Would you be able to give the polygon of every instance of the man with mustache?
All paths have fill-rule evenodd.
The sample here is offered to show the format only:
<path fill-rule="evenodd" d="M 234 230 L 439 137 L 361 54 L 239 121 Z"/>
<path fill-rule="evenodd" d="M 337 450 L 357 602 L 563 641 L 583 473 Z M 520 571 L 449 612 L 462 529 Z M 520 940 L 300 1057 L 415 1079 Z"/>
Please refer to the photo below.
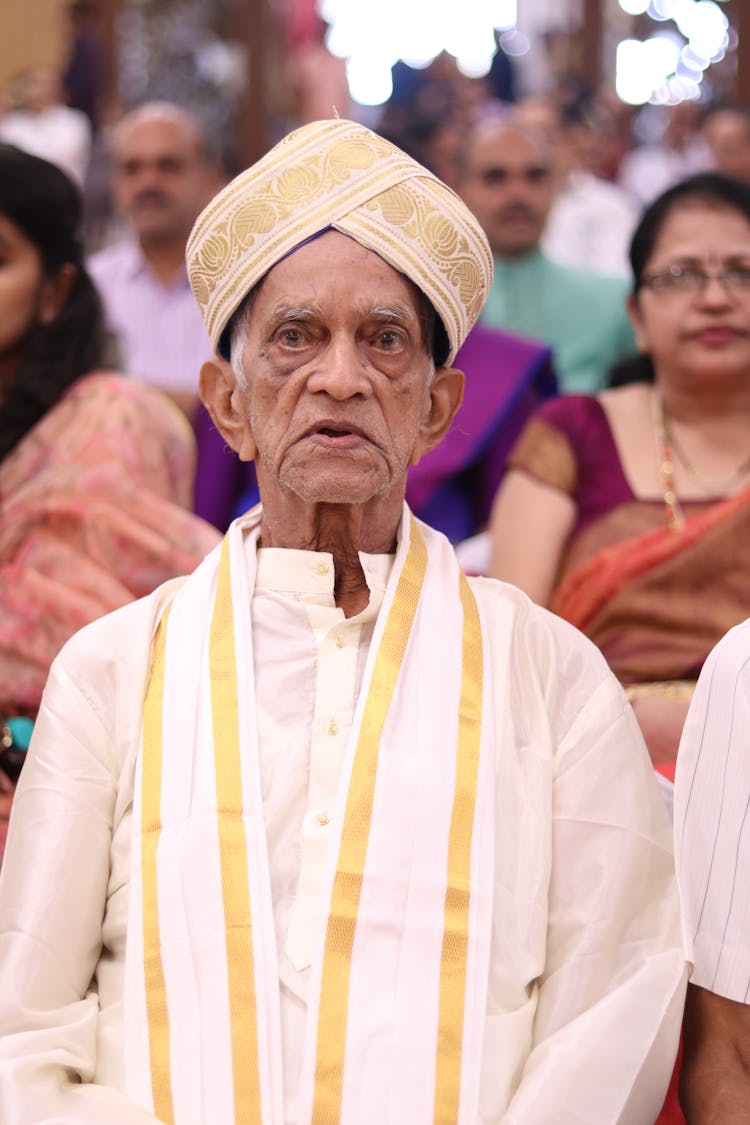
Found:
<path fill-rule="evenodd" d="M 197 405 L 197 382 L 200 365 L 213 352 L 190 288 L 184 258 L 186 241 L 195 218 L 220 185 L 220 175 L 216 161 L 210 156 L 200 123 L 190 114 L 169 103 L 148 103 L 125 116 L 116 128 L 113 144 L 113 194 L 118 213 L 130 229 L 125 238 L 94 255 L 88 265 L 103 297 L 108 323 L 119 339 L 123 370 L 167 392 L 191 418 Z"/>
<path fill-rule="evenodd" d="M 299 128 L 228 185 L 199 216 L 187 245 L 188 271 L 217 355 L 201 368 L 201 396 L 228 445 L 256 466 L 263 504 L 240 517 L 196 572 L 77 634 L 54 666 L 19 787 L 0 888 L 0 1097 L 4 1124 L 229 1125 L 366 1125 L 612 1123 L 643 1125 L 659 1112 L 675 1054 L 684 993 L 684 970 L 668 821 L 637 726 L 619 686 L 590 642 L 508 585 L 463 576 L 447 538 L 415 519 L 404 501 L 407 469 L 441 440 L 460 405 L 464 376 L 450 364 L 475 321 L 491 281 L 491 252 L 478 223 L 454 193 L 406 154 L 358 124 L 336 118 Z"/>
<path fill-rule="evenodd" d="M 547 258 L 539 246 L 555 191 L 555 171 L 551 141 L 510 116 L 480 120 L 467 135 L 459 153 L 458 190 L 483 227 L 492 248 L 494 260 L 494 280 L 481 319 L 488 324 L 551 344 L 561 389 L 567 392 L 592 392 L 606 385 L 610 366 L 636 349 L 625 307 L 626 281 L 559 265 Z"/>

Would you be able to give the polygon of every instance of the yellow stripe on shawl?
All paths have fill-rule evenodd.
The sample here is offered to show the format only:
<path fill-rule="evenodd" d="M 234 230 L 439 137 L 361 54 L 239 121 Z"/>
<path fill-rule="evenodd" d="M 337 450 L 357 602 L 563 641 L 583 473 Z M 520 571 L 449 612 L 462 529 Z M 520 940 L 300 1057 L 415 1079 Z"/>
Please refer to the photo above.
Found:
<path fill-rule="evenodd" d="M 465 577 L 461 573 L 459 587 L 464 617 L 462 652 L 462 673 L 454 798 L 449 839 L 447 883 L 440 982 L 434 1121 L 437 1125 L 453 1125 L 458 1119 L 461 1071 L 462 1042 L 466 989 L 471 871 L 471 851 L 481 736 L 483 657 L 481 629 L 476 601 Z"/>
<path fill-rule="evenodd" d="M 333 887 L 324 952 L 317 1038 L 317 1052 L 312 1119 L 313 1125 L 327 1125 L 340 1121 L 351 959 L 372 814 L 379 742 L 415 617 L 427 563 L 427 551 L 420 531 L 412 517 L 410 532 L 410 543 L 376 658 L 354 758 L 347 800 L 338 864 Z"/>
<path fill-rule="evenodd" d="M 228 537 L 224 539 L 218 574 L 218 582 L 209 642 L 209 654 L 220 854 L 228 972 L 228 996 L 230 1008 L 235 1125 L 257 1125 L 262 1119 L 258 1062 L 258 1040 L 246 834 L 243 819 L 239 729 L 239 707 Z"/>
<path fill-rule="evenodd" d="M 159 622 L 155 638 L 150 675 L 144 702 L 141 805 L 142 851 L 143 941 L 146 1006 L 148 1025 L 152 1092 L 155 1116 L 166 1125 L 173 1125 L 174 1117 L 170 1068 L 170 1032 L 165 980 L 161 955 L 158 908 L 157 851 L 161 828 L 161 804 L 163 713 L 166 631 L 169 606 Z"/>

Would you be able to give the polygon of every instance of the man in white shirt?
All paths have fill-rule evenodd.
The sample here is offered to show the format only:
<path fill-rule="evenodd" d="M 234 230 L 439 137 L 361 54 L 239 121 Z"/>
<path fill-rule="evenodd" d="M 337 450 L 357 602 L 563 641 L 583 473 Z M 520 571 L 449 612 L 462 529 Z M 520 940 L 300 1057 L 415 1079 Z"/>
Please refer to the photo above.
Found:
<path fill-rule="evenodd" d="M 54 163 L 65 171 L 80 187 L 84 182 L 90 162 L 92 146 L 92 132 L 90 122 L 84 113 L 65 105 L 59 77 L 50 70 L 40 69 L 28 73 L 23 85 L 23 105 L 0 119 L 0 139 L 25 151 Z"/>
<path fill-rule="evenodd" d="M 596 160 L 607 130 L 612 128 L 611 120 L 592 101 L 584 100 L 561 111 L 555 139 L 557 189 L 546 220 L 541 247 L 549 257 L 562 265 L 611 276 L 631 276 L 628 255 L 630 240 L 638 218 L 639 209 L 625 190 L 595 174 Z"/>
<path fill-rule="evenodd" d="M 750 1119 L 750 916 L 748 912 L 748 888 L 750 884 L 750 825 L 747 814 L 750 803 L 750 619 L 734 628 L 720 641 L 703 666 L 686 721 L 678 757 L 675 784 L 675 842 L 687 954 L 693 965 L 686 1006 L 680 1100 L 691 1124 L 720 1122 L 724 1125 L 742 1125 Z"/>
<path fill-rule="evenodd" d="M 130 229 L 128 236 L 95 254 L 87 264 L 103 298 L 108 324 L 118 338 L 124 370 L 170 395 L 192 417 L 197 405 L 197 383 L 201 364 L 213 351 L 189 285 L 184 258 L 186 241 L 196 217 L 220 185 L 217 163 L 210 157 L 201 125 L 191 114 L 169 103 L 149 103 L 128 114 L 117 126 L 113 140 L 113 192 L 118 213 Z"/>
<path fill-rule="evenodd" d="M 618 172 L 618 183 L 642 206 L 646 206 L 659 195 L 681 179 L 711 167 L 710 149 L 699 132 L 701 108 L 696 102 L 685 100 L 676 105 L 662 108 L 665 119 L 662 137 L 658 140 L 637 146 L 624 156 Z"/>
<path fill-rule="evenodd" d="M 478 314 L 491 280 L 491 252 L 477 221 L 446 186 L 386 141 L 351 121 L 331 120 L 300 128 L 224 189 L 199 216 L 187 246 L 188 273 L 218 355 L 201 369 L 201 394 L 218 429 L 242 459 L 255 459 L 263 505 L 238 520 L 196 573 L 77 635 L 54 666 L 18 791 L 0 887 L 0 1097 L 4 1122 L 212 1125 L 233 1122 L 455 1123 L 648 1122 L 657 1116 L 673 1064 L 684 993 L 684 969 L 668 825 L 633 714 L 598 652 L 579 634 L 502 583 L 464 578 L 447 539 L 415 520 L 404 503 L 407 469 L 442 438 L 459 406 L 464 376 L 449 365 Z"/>

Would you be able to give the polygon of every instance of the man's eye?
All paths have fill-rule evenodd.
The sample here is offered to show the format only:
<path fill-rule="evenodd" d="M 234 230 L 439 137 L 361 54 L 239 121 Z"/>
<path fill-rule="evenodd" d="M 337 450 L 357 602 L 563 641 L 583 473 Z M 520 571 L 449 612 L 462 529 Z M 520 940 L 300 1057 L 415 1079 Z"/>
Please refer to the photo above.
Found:
<path fill-rule="evenodd" d="M 306 342 L 305 337 L 301 330 L 297 328 L 290 327 L 279 330 L 278 337 L 281 343 L 285 346 L 293 348 L 299 348 Z"/>
<path fill-rule="evenodd" d="M 386 329 L 379 332 L 376 337 L 376 341 L 379 347 L 385 350 L 393 350 L 399 346 L 401 342 L 401 338 L 399 333 L 393 330 Z"/>
<path fill-rule="evenodd" d="M 501 169 L 490 169 L 483 172 L 480 178 L 484 186 L 493 187 L 505 183 L 507 176 L 506 172 Z"/>

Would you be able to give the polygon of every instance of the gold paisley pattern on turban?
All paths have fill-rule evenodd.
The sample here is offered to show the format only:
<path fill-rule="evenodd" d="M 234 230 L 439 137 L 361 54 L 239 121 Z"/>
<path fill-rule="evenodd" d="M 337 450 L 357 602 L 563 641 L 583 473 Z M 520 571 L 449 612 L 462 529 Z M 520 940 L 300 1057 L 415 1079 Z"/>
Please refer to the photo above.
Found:
<path fill-rule="evenodd" d="M 447 330 L 451 360 L 477 318 L 492 281 L 492 258 L 488 242 L 476 219 L 457 195 L 424 167 L 369 129 L 350 121 L 333 119 L 312 123 L 289 134 L 253 166 L 239 175 L 212 200 L 196 221 L 187 245 L 187 271 L 214 347 L 218 348 L 221 334 L 244 297 L 273 266 L 304 241 L 329 227 L 351 236 L 410 279 L 431 301 Z"/>

